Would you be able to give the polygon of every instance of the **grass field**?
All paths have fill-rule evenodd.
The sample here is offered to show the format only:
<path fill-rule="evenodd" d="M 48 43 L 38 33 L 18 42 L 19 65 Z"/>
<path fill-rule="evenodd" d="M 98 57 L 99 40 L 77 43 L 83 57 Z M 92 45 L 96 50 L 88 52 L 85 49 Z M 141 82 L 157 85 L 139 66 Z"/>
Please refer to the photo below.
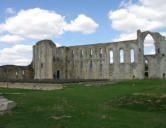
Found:
<path fill-rule="evenodd" d="M 0 128 L 166 128 L 166 80 L 135 80 L 133 81 L 124 81 L 114 85 L 106 86 L 94 86 L 72 85 L 68 86 L 62 90 L 48 91 L 27 90 L 17 89 L 6 89 L 0 88 L 0 92 L 5 93 L 23 93 L 17 95 L 11 94 L 7 94 L 3 96 L 16 102 L 17 106 L 10 114 L 6 114 L 0 117 Z"/>

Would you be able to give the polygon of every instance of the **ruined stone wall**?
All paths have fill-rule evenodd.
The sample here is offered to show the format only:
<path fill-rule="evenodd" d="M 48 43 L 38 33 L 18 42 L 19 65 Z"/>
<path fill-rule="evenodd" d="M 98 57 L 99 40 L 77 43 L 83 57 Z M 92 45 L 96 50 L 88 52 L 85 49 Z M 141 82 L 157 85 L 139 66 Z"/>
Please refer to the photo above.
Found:
<path fill-rule="evenodd" d="M 53 61 L 54 59 L 53 74 L 54 79 L 66 79 L 67 77 L 67 63 L 68 65 L 67 58 L 67 54 L 68 48 L 66 47 L 60 47 L 55 49 L 57 50 L 55 51 Z"/>
<path fill-rule="evenodd" d="M 166 38 L 159 33 L 146 31 L 144 32 L 142 32 L 138 31 L 137 34 L 138 34 L 137 39 L 138 37 L 138 42 L 142 52 L 141 53 L 143 60 L 142 58 L 143 62 L 142 66 L 143 71 L 140 71 L 144 73 L 145 67 L 145 60 L 149 61 L 148 62 L 149 67 L 148 71 L 149 75 L 148 78 L 165 78 L 166 72 L 166 67 L 165 69 L 166 63 Z M 153 38 L 155 47 L 155 54 L 153 55 L 144 55 L 143 50 L 144 41 L 146 37 L 149 34 Z"/>
<path fill-rule="evenodd" d="M 20 66 L 10 65 L 6 65 L 4 66 L 0 66 L 0 80 L 21 80 L 25 79 L 27 80 L 32 79 L 34 78 L 34 74 L 33 69 L 31 66 Z"/>
<path fill-rule="evenodd" d="M 78 46 L 69 47 L 68 54 L 67 53 L 68 66 L 67 64 L 68 70 L 68 78 L 71 79 L 77 78 L 82 79 L 127 79 L 138 78 L 142 78 L 139 73 L 139 64 L 140 66 L 138 59 L 139 54 L 138 51 L 138 45 L 137 40 L 132 40 L 130 41 L 125 41 L 113 43 L 97 44 L 90 45 Z M 120 49 L 124 49 L 124 63 L 120 63 Z M 133 63 L 131 63 L 130 58 L 130 50 L 133 49 L 135 54 L 134 58 L 135 58 Z M 113 52 L 113 63 L 110 63 L 110 50 L 114 51 Z M 101 51 L 100 51 L 102 48 L 102 54 Z M 92 56 L 91 53 L 91 49 L 92 51 Z"/>
<path fill-rule="evenodd" d="M 36 43 L 33 47 L 33 60 L 32 66 L 16 66 L 12 65 L 8 66 L 0 66 L 0 80 L 5 79 L 66 79 L 111 79 L 109 80 L 118 79 L 141 79 L 145 78 L 145 60 L 147 60 L 149 65 L 148 72 L 148 78 L 166 78 L 166 38 L 158 33 L 154 32 L 148 32 L 150 31 L 141 32 L 139 29 L 137 32 L 137 39 L 135 40 L 123 41 L 117 42 L 103 43 L 87 45 L 76 46 L 64 47 L 58 47 L 50 40 L 43 40 Z M 145 39 L 148 34 L 152 36 L 155 46 L 155 55 L 144 55 L 144 43 Z M 120 63 L 120 51 L 123 51 L 124 55 L 124 62 Z M 134 62 L 131 62 L 131 50 L 135 51 L 134 52 Z M 113 63 L 110 63 L 110 50 L 113 54 Z"/>
<path fill-rule="evenodd" d="M 145 58 L 148 62 L 148 67 L 149 67 L 148 71 L 149 75 L 149 78 L 160 78 L 160 70 L 161 58 L 160 57 L 156 57 L 156 55 L 146 55 Z"/>
<path fill-rule="evenodd" d="M 137 40 L 122 41 L 120 42 L 104 43 L 87 45 L 66 47 L 61 47 L 57 48 L 53 42 L 49 40 L 44 40 L 37 43 L 34 47 L 33 67 L 35 72 L 35 79 L 112 79 L 110 80 L 117 79 L 142 79 L 146 76 L 144 75 L 145 69 L 145 59 L 149 60 L 149 78 L 163 78 L 166 74 L 166 67 L 165 69 L 166 61 L 166 39 L 158 33 L 148 32 L 150 31 L 142 32 L 138 30 L 137 33 Z M 145 37 L 149 34 L 152 36 L 155 42 L 155 49 L 156 53 L 155 55 L 145 56 L 144 53 L 144 43 Z M 124 54 L 124 61 L 122 64 L 120 61 L 120 51 L 123 50 Z M 134 62 L 131 62 L 131 50 L 135 51 L 134 52 Z M 110 63 L 110 51 L 114 52 L 113 53 L 113 63 Z"/>

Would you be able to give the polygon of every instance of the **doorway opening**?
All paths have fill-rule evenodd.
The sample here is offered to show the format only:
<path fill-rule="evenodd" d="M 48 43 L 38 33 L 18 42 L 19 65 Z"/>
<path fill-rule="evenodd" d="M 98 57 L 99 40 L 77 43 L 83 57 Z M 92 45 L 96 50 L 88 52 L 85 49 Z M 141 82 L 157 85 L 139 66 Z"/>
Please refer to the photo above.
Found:
<path fill-rule="evenodd" d="M 57 79 L 61 78 L 60 77 L 60 72 L 61 71 L 57 70 Z"/>
<path fill-rule="evenodd" d="M 145 67 L 144 72 L 145 70 L 144 75 L 144 77 L 147 78 L 149 78 L 149 64 L 148 60 L 145 60 Z"/>

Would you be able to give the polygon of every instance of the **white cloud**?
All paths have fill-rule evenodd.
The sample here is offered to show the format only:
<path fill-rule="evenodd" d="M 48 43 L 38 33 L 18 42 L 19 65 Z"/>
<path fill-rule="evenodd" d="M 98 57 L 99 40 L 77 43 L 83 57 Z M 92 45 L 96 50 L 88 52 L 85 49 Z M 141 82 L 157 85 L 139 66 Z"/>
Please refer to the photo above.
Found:
<path fill-rule="evenodd" d="M 32 46 L 30 45 L 16 45 L 10 48 L 5 48 L 1 50 L 0 51 L 0 65 L 10 64 L 21 65 L 27 65 L 31 63 L 32 59 Z"/>
<path fill-rule="evenodd" d="M 149 7 L 153 7 L 156 11 L 156 9 L 159 10 L 165 10 L 164 7 L 166 7 L 166 2 L 165 4 L 166 1 L 164 0 L 140 0 L 140 2 L 144 3 L 142 4 Z"/>
<path fill-rule="evenodd" d="M 36 9 L 22 10 L 15 16 L 8 18 L 3 25 L 4 29 L 9 32 L 11 33 L 21 35 L 30 38 L 38 39 L 47 38 L 54 35 L 58 36 L 59 35 L 63 34 L 64 30 L 63 29 L 66 24 L 65 20 L 64 22 L 64 17 L 60 15 L 55 12 L 46 10 L 43 10 L 39 8 L 34 8 Z"/>
<path fill-rule="evenodd" d="M 7 8 L 6 11 L 6 13 L 13 14 L 16 12 L 11 8 Z"/>
<path fill-rule="evenodd" d="M 88 17 L 83 14 L 82 14 L 78 15 L 78 16 L 75 20 L 71 21 L 71 23 L 66 25 L 65 28 L 66 31 L 74 31 L 72 32 L 76 31 L 79 31 L 84 33 L 85 34 L 93 33 L 99 25 L 89 17 Z"/>
<path fill-rule="evenodd" d="M 0 37 L 0 42 L 14 43 L 19 42 L 24 40 L 24 38 L 17 35 L 7 35 L 9 34 L 1 36 Z"/>
<path fill-rule="evenodd" d="M 112 28 L 115 28 L 113 29 L 118 30 L 124 32 L 134 32 L 138 29 L 145 30 L 152 30 L 161 28 L 166 27 L 166 23 L 165 25 L 166 19 L 166 12 L 164 11 L 166 7 L 166 3 L 165 0 L 139 0 L 139 3 L 135 4 L 129 4 L 129 5 L 114 11 L 110 11 L 109 14 L 109 18 L 112 22 Z M 123 4 L 124 6 L 124 3 Z"/>
<path fill-rule="evenodd" d="M 121 35 L 117 38 L 112 41 L 120 41 L 129 40 L 133 40 L 137 38 L 136 33 L 121 33 L 123 34 L 119 34 Z"/>
<path fill-rule="evenodd" d="M 57 36 L 61 35 L 66 31 L 78 31 L 84 33 L 89 34 L 95 31 L 95 29 L 99 26 L 90 18 L 83 14 L 80 15 L 74 20 L 69 24 L 65 21 L 65 17 L 59 14 L 58 14 L 54 11 L 50 11 L 38 8 L 33 8 L 35 9 L 22 10 L 18 12 L 16 16 L 10 17 L 3 23 L 0 24 L 0 32 L 9 32 L 9 33 L 18 35 L 23 36 L 28 38 L 39 39 L 43 39 L 48 38 L 52 36 Z"/>

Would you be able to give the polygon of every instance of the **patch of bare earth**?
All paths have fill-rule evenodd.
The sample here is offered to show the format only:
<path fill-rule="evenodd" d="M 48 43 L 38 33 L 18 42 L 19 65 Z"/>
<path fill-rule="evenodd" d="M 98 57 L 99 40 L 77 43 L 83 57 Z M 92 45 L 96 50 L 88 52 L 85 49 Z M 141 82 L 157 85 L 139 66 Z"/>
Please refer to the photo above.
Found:
<path fill-rule="evenodd" d="M 67 118 L 71 118 L 72 116 L 67 115 L 63 115 L 61 116 L 52 116 L 51 118 L 58 120 L 59 119 Z"/>

